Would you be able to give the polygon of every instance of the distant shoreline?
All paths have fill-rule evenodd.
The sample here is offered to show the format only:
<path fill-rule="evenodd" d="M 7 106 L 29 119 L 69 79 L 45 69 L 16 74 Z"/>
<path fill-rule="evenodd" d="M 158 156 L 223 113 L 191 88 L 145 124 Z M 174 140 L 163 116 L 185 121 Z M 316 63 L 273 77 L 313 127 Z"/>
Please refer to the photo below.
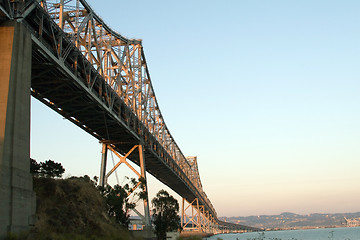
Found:
<path fill-rule="evenodd" d="M 356 227 L 360 226 L 360 212 L 350 213 L 340 213 L 330 214 L 326 213 L 322 214 L 316 213 L 306 215 L 302 215 L 293 213 L 286 212 L 278 215 L 264 215 L 243 217 L 239 216 L 237 217 L 220 217 L 219 219 L 223 221 L 228 222 L 250 226 L 267 230 L 275 230 L 273 231 L 282 230 L 302 230 L 306 229 L 329 228 Z"/>

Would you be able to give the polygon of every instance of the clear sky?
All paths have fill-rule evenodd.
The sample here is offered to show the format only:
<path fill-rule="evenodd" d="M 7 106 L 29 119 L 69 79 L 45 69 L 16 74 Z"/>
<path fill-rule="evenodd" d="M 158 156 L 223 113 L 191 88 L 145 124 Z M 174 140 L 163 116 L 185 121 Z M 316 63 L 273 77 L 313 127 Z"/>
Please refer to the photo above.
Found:
<path fill-rule="evenodd" d="M 206 1 L 202 0 L 164 1 L 151 1 L 91 0 L 87 1 L 111 28 L 129 38 L 141 38 L 154 88 L 165 122 L 184 154 L 188 156 L 198 156 L 198 163 L 203 187 L 220 216 L 238 216 L 276 214 L 287 211 L 303 214 L 318 212 L 327 213 L 360 211 L 360 41 L 360 0 L 293 0 L 240 0 Z M 32 115 L 31 156 L 39 161 L 50 159 L 61 162 L 64 166 L 68 175 L 99 175 L 101 145 L 93 138 L 37 101 L 32 100 Z M 150 176 L 149 183 L 150 194 L 155 193 L 163 187 Z M 119 172 L 120 181 L 129 173 Z"/>

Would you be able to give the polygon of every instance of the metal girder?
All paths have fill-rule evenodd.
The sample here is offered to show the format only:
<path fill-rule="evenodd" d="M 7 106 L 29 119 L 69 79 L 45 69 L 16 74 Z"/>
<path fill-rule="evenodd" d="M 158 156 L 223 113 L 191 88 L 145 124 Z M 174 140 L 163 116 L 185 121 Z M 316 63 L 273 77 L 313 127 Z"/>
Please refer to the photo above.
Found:
<path fill-rule="evenodd" d="M 197 198 L 190 202 L 186 201 L 183 197 L 182 203 L 181 216 L 181 223 L 182 231 L 186 232 L 190 231 L 194 232 L 210 234 L 214 234 L 218 232 L 218 224 L 216 219 L 210 212 L 206 210 L 204 206 L 200 204 Z"/>
<path fill-rule="evenodd" d="M 117 142 L 110 146 L 117 152 L 124 155 L 135 145 L 143 145 L 147 162 L 147 170 L 162 182 L 170 187 L 189 202 L 196 200 L 202 207 L 202 211 L 208 215 L 214 222 L 218 221 L 216 211 L 202 188 L 197 163 L 196 157 L 186 158 L 176 143 L 165 123 L 158 104 L 152 84 L 141 40 L 137 39 L 127 39 L 111 29 L 95 13 L 84 0 L 0 0 L 0 12 L 4 13 L 3 17 L 21 22 L 30 30 L 33 44 L 32 95 L 51 108 L 69 120 L 101 141 Z M 141 156 L 131 155 L 130 160 L 141 166 Z"/>
<path fill-rule="evenodd" d="M 65 65 L 70 63 L 75 69 L 75 75 L 85 78 L 91 90 L 96 91 L 101 95 L 105 96 L 104 103 L 111 111 L 116 105 L 116 100 L 120 97 L 132 114 L 127 111 L 127 125 L 131 126 L 135 122 L 131 119 L 134 115 L 141 123 L 140 132 L 148 132 L 154 140 L 153 142 L 158 142 L 161 146 L 156 149 L 160 158 L 166 157 L 165 162 L 169 163 L 175 174 L 180 175 L 184 182 L 191 187 L 195 185 L 193 189 L 195 195 L 200 195 L 198 199 L 210 209 L 213 215 L 217 213 L 203 191 L 197 169 L 197 164 L 191 166 L 184 156 L 171 135 L 162 117 L 151 82 L 142 45 L 140 40 L 126 39 L 110 29 L 92 10 L 84 1 L 69 1 L 60 5 L 58 1 L 43 1 L 43 7 L 49 15 L 40 16 L 37 23 L 43 27 L 36 29 L 41 41 L 47 40 L 48 44 L 52 45 L 53 53 Z M 49 17 L 57 24 L 48 23 Z M 96 68 L 96 73 L 91 72 Z M 102 78 L 106 82 L 101 82 Z"/>
<path fill-rule="evenodd" d="M 104 186 L 107 185 L 107 180 L 110 175 L 115 172 L 116 169 L 123 163 L 129 168 L 138 176 L 139 182 L 133 187 L 131 191 L 129 191 L 128 196 L 132 193 L 141 185 L 141 181 L 144 181 L 142 190 L 146 193 L 146 197 L 147 198 L 143 199 L 144 203 L 144 210 L 145 216 L 142 216 L 139 212 L 135 210 L 135 213 L 139 214 L 139 216 L 143 219 L 145 227 L 151 229 L 151 224 L 149 207 L 148 202 L 148 195 L 146 179 L 146 170 L 145 161 L 143 153 L 143 145 L 135 145 L 123 156 L 116 151 L 111 143 L 107 141 L 103 142 L 102 157 L 101 167 L 100 174 L 100 186 Z M 106 174 L 107 150 L 109 150 L 115 154 L 119 158 L 119 162 Z M 135 151 L 137 149 L 140 160 L 140 173 L 133 167 L 127 162 L 127 157 Z M 143 180 L 140 181 L 141 177 Z"/>

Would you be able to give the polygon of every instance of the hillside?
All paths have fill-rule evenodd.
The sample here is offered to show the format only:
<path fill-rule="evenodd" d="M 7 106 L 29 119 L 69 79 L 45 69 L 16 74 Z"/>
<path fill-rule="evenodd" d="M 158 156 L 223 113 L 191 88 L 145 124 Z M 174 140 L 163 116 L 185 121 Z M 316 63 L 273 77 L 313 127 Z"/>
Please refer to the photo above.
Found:
<path fill-rule="evenodd" d="M 328 227 L 345 227 L 345 221 L 344 217 L 351 219 L 352 218 L 360 218 L 360 212 L 354 213 L 323 214 L 315 213 L 306 215 L 302 215 L 298 214 L 285 212 L 279 215 L 262 215 L 258 216 L 238 217 L 225 217 L 219 218 L 224 221 L 246 225 L 260 228 L 271 229 L 300 229 L 305 228 Z"/>
<path fill-rule="evenodd" d="M 34 190 L 37 196 L 37 222 L 31 234 L 31 239 L 99 239 L 119 239 L 123 240 L 132 239 L 130 233 L 116 225 L 109 219 L 106 212 L 106 208 L 104 200 L 92 182 L 85 178 L 58 179 L 42 178 L 34 178 Z"/>

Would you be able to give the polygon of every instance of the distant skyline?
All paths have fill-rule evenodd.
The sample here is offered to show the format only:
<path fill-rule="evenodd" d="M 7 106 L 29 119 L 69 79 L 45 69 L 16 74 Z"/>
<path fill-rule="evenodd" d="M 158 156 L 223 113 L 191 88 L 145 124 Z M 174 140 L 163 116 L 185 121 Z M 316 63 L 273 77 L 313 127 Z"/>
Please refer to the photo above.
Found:
<path fill-rule="evenodd" d="M 360 211 L 360 67 L 360 24 L 360 1 L 309 0 L 297 1 L 274 0 L 236 1 L 150 1 L 140 0 L 136 2 L 108 0 L 102 1 L 87 1 L 99 16 L 113 29 L 126 37 L 142 39 L 150 74 L 160 108 L 169 129 L 185 156 L 197 156 L 202 185 L 220 217 L 278 214 L 287 211 L 300 214 L 319 213 L 340 213 Z M 99 176 L 101 146 L 98 141 L 36 100 L 32 98 L 31 139 L 31 156 L 39 161 L 51 159 L 62 163 L 68 175 L 80 175 Z M 150 199 L 164 186 L 149 176 Z M 118 174 L 121 182 L 124 175 L 130 175 L 124 167 Z M 113 156 L 109 156 L 110 167 Z"/>

